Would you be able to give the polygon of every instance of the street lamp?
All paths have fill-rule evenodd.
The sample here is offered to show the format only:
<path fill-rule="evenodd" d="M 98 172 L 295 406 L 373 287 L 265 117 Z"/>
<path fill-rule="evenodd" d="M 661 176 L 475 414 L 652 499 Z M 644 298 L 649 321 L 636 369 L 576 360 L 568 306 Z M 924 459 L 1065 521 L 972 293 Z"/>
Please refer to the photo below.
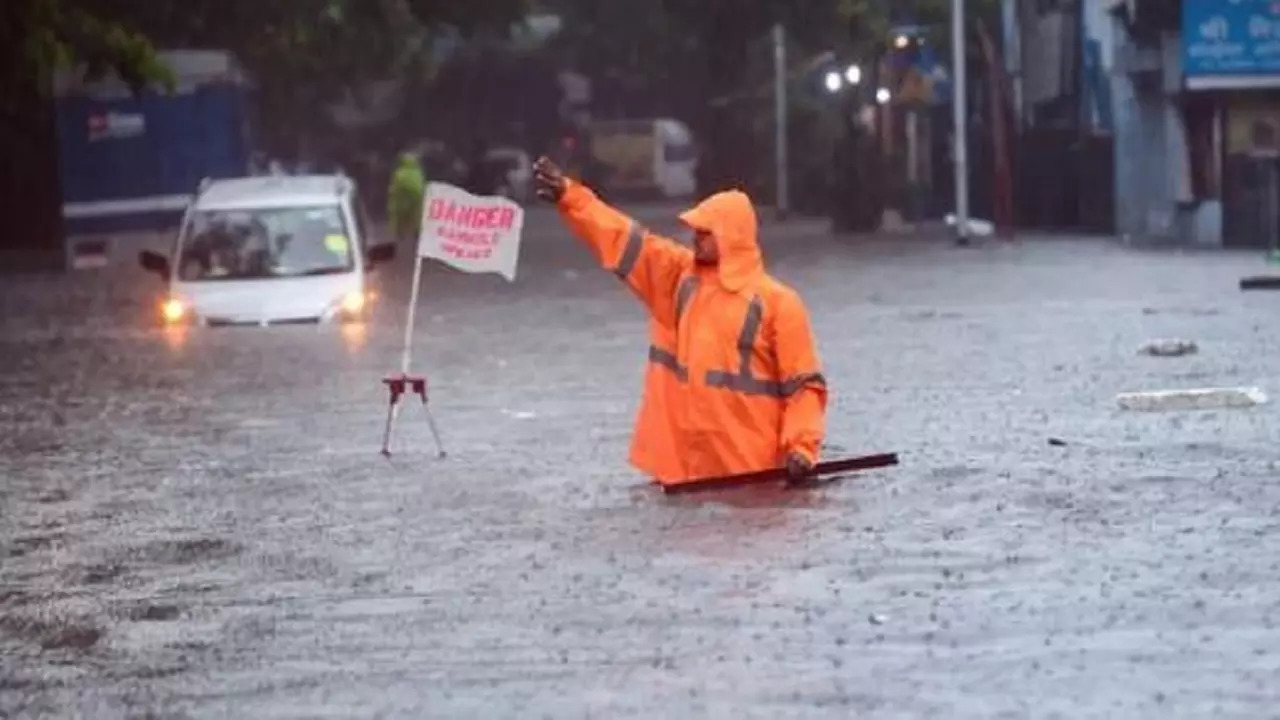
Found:
<path fill-rule="evenodd" d="M 852 64 L 845 70 L 844 79 L 851 85 L 858 85 L 862 78 L 862 69 L 856 64 Z"/>
<path fill-rule="evenodd" d="M 882 105 L 888 103 L 891 98 L 891 93 L 889 89 L 881 86 L 876 92 L 876 102 Z"/>
<path fill-rule="evenodd" d="M 834 71 L 830 71 L 825 75 L 824 83 L 826 88 L 829 93 L 835 93 L 840 89 L 842 81 L 840 74 Z"/>

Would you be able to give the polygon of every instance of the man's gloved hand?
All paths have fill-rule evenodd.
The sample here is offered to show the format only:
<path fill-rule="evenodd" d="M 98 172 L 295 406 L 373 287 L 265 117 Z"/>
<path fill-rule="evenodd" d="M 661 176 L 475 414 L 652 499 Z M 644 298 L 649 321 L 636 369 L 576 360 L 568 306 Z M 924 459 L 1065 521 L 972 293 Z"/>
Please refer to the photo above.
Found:
<path fill-rule="evenodd" d="M 813 469 L 813 465 L 803 454 L 796 452 L 788 454 L 786 465 L 788 476 L 788 481 L 792 483 L 802 482 L 809 478 Z"/>
<path fill-rule="evenodd" d="M 542 155 L 533 165 L 534 175 L 535 193 L 542 200 L 553 203 L 558 203 L 566 189 L 567 183 L 562 170 L 546 157 Z"/>

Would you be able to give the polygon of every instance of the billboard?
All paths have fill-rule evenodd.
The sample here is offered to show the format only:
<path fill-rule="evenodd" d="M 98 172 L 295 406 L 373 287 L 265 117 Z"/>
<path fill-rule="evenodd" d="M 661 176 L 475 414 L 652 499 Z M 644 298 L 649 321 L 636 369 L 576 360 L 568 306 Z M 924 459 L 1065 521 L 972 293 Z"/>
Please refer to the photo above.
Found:
<path fill-rule="evenodd" d="M 1280 0 L 1182 0 L 1182 64 L 1188 87 L 1195 89 L 1264 87 L 1280 86 Z"/>

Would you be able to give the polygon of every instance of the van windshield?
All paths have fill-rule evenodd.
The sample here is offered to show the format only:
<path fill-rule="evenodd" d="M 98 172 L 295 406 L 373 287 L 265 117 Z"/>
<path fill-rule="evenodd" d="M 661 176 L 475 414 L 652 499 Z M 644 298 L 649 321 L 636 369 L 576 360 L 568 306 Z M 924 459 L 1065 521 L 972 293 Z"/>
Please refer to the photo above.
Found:
<path fill-rule="evenodd" d="M 187 227 L 178 260 L 179 276 L 182 281 L 201 281 L 258 279 L 346 273 L 354 269 L 353 255 L 347 227 L 339 205 L 327 206 L 194 211 Z"/>

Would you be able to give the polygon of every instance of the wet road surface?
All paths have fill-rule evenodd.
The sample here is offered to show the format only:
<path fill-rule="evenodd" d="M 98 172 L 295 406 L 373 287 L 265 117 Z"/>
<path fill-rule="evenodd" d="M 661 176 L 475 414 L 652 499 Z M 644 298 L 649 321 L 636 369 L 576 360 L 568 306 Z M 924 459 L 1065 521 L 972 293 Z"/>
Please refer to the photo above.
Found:
<path fill-rule="evenodd" d="M 1064 717 L 1280 717 L 1280 418 L 1274 404 L 1247 410 L 1136 414 L 1115 409 L 1119 391 L 1252 384 L 1280 394 L 1280 294 L 1237 292 L 1238 277 L 1261 269 L 1255 255 L 1135 252 L 1102 242 L 1060 240 L 962 250 L 915 240 L 839 243 L 813 223 L 770 228 L 771 270 L 803 290 L 834 392 L 829 423 L 832 454 L 900 452 L 903 465 L 806 493 L 761 489 L 677 499 L 659 495 L 623 461 L 647 346 L 642 310 L 540 210 L 530 217 L 518 283 L 429 268 L 416 350 L 450 456 L 436 461 L 422 413 L 406 409 L 390 463 L 376 455 L 386 400 L 378 380 L 397 367 L 406 264 L 387 276 L 376 319 L 364 328 L 217 329 L 170 334 L 151 327 L 157 285 L 137 271 L 0 279 L 0 717 L 488 717 Z M 1182 358 L 1141 357 L 1140 345 L 1162 336 L 1196 340 L 1200 353 Z"/>

